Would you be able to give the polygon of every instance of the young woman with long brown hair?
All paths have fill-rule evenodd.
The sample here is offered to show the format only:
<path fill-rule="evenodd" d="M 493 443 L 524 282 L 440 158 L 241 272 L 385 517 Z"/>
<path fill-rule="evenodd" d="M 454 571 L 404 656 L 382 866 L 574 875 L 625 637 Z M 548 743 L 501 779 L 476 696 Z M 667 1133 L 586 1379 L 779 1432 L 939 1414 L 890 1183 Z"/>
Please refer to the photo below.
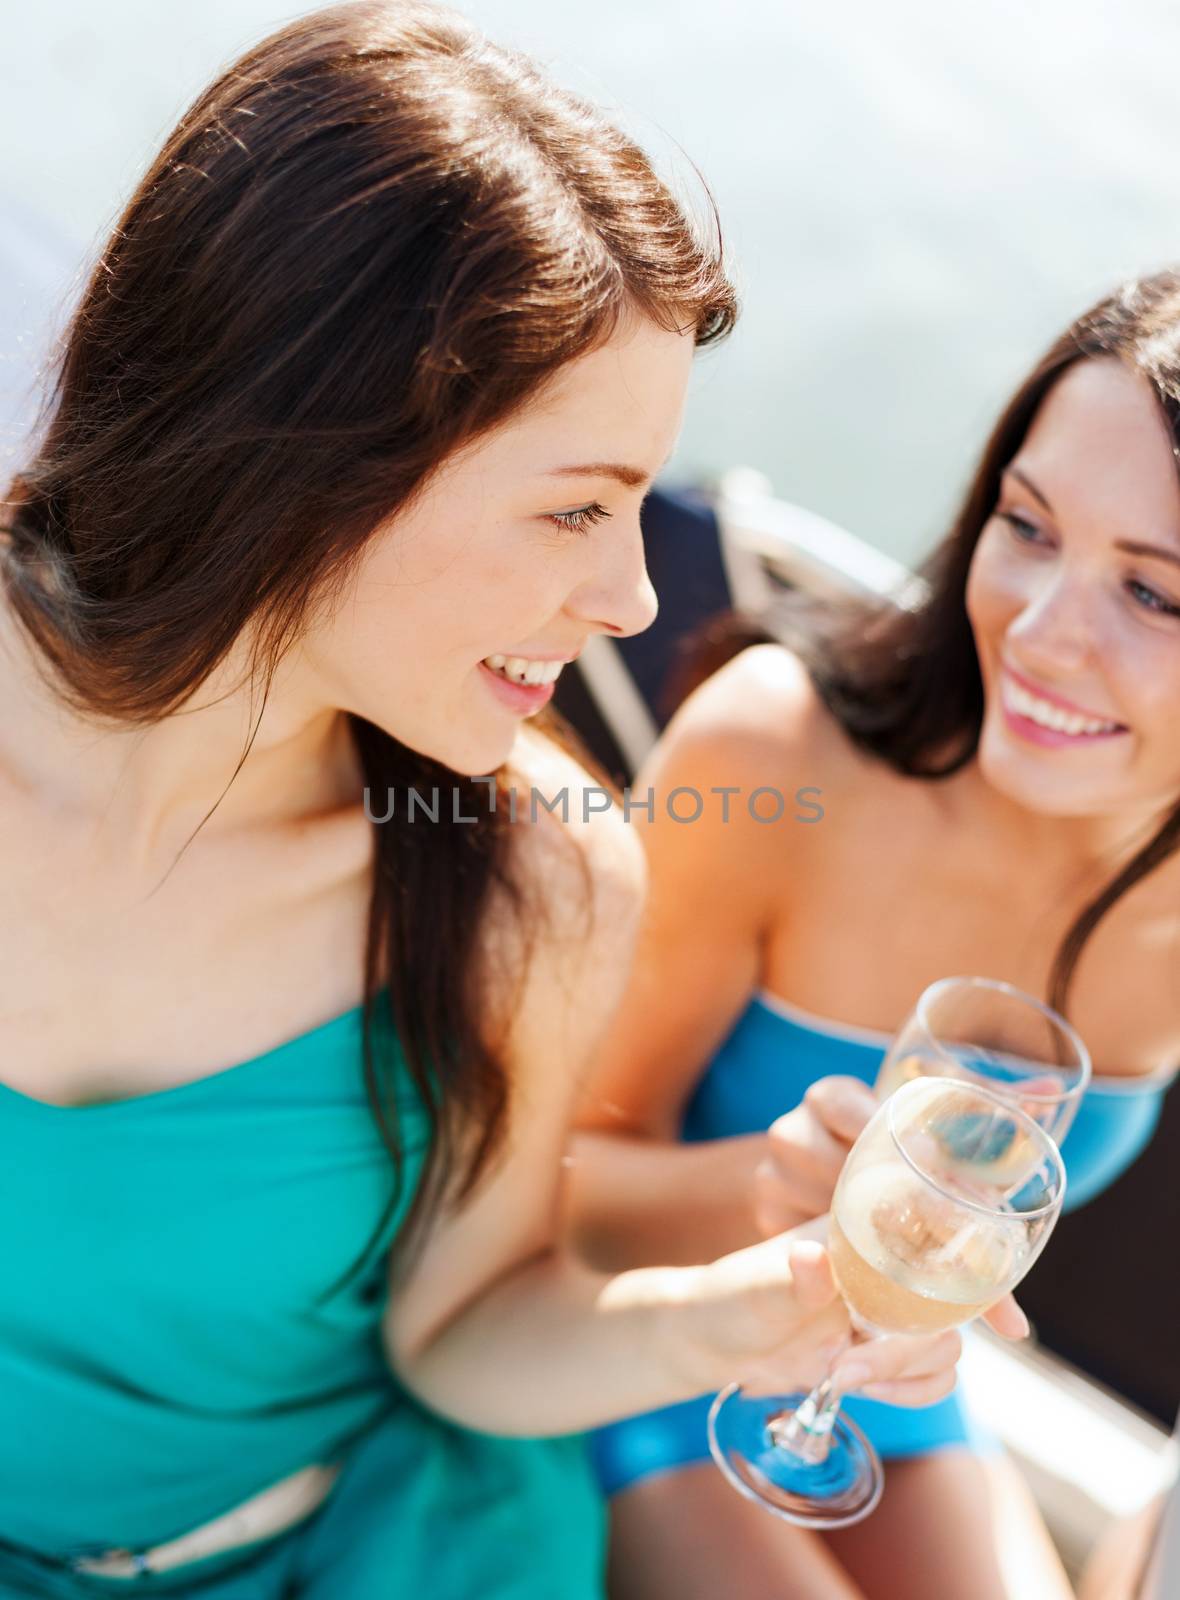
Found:
<path fill-rule="evenodd" d="M 781 641 L 749 647 L 697 685 L 634 783 L 655 805 L 635 814 L 650 858 L 650 898 L 635 974 L 601 1049 L 583 1110 L 570 1213 L 584 1249 L 602 1266 L 702 1259 L 825 1209 L 847 1149 L 875 1105 L 870 1088 L 890 1038 L 930 982 L 953 973 L 1004 979 L 1066 1013 L 1088 1045 L 1096 1074 L 1063 1147 L 1073 1205 L 1110 1184 L 1148 1139 L 1180 1056 L 1175 964 L 1180 895 L 1180 275 L 1170 272 L 1130 284 L 1075 321 L 1019 387 L 988 442 L 955 528 L 921 570 L 929 593 L 913 610 L 868 603 L 796 608 Z M 890 1462 L 884 1502 L 871 1519 L 819 1542 L 736 1497 L 707 1460 L 704 1400 L 607 1429 L 599 1439 L 600 1470 L 614 1497 L 618 1595 L 648 1594 L 653 1571 L 679 1596 L 777 1593 L 884 1600 L 1042 1600 L 1069 1592 L 1026 1492 L 955 1396 L 925 1412 L 898 1414 L 870 1387 L 858 1415 Z M 680 786 L 706 796 L 726 785 L 736 792 L 727 822 L 717 801 L 689 828 L 671 819 L 666 798 Z M 753 818 L 747 799 L 760 785 L 819 802 L 772 825 Z"/>
<path fill-rule="evenodd" d="M 590 635 L 640 630 L 654 614 L 638 524 L 639 499 L 674 444 L 693 350 L 728 331 L 735 303 L 715 248 L 704 246 L 641 152 L 593 112 L 451 13 L 418 4 L 360 4 L 303 17 L 230 66 L 184 116 L 119 219 L 69 329 L 44 426 L 7 498 L 0 617 L 0 974 L 0 1213 L 6 1245 L 0 1304 L 0 1596 L 86 1596 L 127 1585 L 234 1600 L 263 1596 L 587 1597 L 599 1591 L 602 1516 L 580 1438 L 556 1437 L 737 1373 L 776 1382 L 816 1372 L 847 1332 L 820 1246 L 780 1238 L 698 1270 L 595 1274 L 555 1249 L 559 1165 L 578 1077 L 625 973 L 642 885 L 642 852 L 616 816 L 579 820 L 586 772 L 531 718 Z M 878 1376 L 915 1401 L 946 1390 L 957 1345 L 946 1338 L 875 1351 Z M 572 820 L 530 804 L 534 787 L 547 802 L 567 789 Z"/>

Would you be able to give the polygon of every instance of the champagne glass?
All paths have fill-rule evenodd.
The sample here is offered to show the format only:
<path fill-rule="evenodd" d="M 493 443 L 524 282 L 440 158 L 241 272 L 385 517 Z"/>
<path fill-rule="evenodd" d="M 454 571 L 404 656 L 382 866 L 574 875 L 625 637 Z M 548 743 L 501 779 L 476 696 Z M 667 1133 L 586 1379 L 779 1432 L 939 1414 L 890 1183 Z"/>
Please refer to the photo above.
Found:
<path fill-rule="evenodd" d="M 933 1075 L 982 1082 L 1010 1099 L 1043 1126 L 1060 1147 L 1091 1079 L 1092 1067 L 1086 1046 L 1071 1025 L 1048 1005 L 1003 981 L 979 977 L 946 977 L 926 988 L 893 1041 L 880 1067 L 875 1086 L 882 1099 L 916 1076 Z"/>
<path fill-rule="evenodd" d="M 904 1083 L 879 1108 L 851 1149 L 833 1195 L 828 1242 L 832 1266 L 856 1333 L 863 1339 L 888 1334 L 929 1334 L 967 1323 L 1014 1288 L 1036 1260 L 1060 1214 L 1066 1179 L 1060 1153 L 1044 1126 L 995 1089 L 974 1081 L 921 1076 Z M 884 1486 L 879 1455 L 858 1426 L 840 1413 L 840 1393 L 830 1374 L 806 1396 L 747 1397 L 736 1383 L 718 1393 L 707 1424 L 711 1454 L 729 1481 L 744 1495 L 797 1525 L 828 1531 L 860 1521 L 874 1509 Z"/>

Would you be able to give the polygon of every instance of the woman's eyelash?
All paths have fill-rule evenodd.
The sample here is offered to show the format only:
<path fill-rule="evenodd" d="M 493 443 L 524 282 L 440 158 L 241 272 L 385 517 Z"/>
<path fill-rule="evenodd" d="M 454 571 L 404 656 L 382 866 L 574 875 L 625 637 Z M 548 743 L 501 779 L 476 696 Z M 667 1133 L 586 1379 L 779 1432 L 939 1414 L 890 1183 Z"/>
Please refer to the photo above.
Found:
<path fill-rule="evenodd" d="M 548 519 L 565 531 L 580 534 L 586 534 L 590 527 L 599 522 L 610 517 L 612 513 L 595 501 L 586 506 L 572 511 L 549 514 Z"/>
<path fill-rule="evenodd" d="M 1153 589 L 1136 579 L 1130 579 L 1126 585 L 1127 592 L 1133 595 L 1139 608 L 1159 615 L 1180 616 L 1180 608 Z M 1025 537 L 1025 533 L 1037 534 L 1039 530 L 1027 519 L 1014 512 L 998 512 L 1001 519 L 1008 523 L 1019 543 L 1025 544 L 1033 542 Z M 1141 595 L 1149 598 L 1145 600 L 1137 597 Z"/>
<path fill-rule="evenodd" d="M 1000 511 L 998 514 L 1003 521 L 1007 522 L 1014 533 L 1020 536 L 1023 530 L 1035 534 L 1039 532 L 1034 524 L 1017 513 Z M 1021 537 L 1020 542 L 1029 542 Z"/>
<path fill-rule="evenodd" d="M 1167 600 L 1157 592 L 1137 580 L 1131 579 L 1127 585 L 1128 592 L 1138 591 L 1151 598 L 1146 602 L 1140 602 L 1142 608 L 1159 614 L 1180 617 L 1180 607 Z"/>

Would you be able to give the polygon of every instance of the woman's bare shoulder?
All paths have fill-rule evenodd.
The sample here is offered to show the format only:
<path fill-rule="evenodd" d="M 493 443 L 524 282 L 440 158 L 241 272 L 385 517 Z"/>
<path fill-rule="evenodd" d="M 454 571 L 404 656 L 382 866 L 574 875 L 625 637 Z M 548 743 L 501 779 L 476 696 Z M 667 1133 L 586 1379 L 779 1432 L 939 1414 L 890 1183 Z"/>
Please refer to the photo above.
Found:
<path fill-rule="evenodd" d="M 795 652 L 778 643 L 761 643 L 747 647 L 698 687 L 679 709 L 664 738 L 667 745 L 710 763 L 725 762 L 744 779 L 771 781 L 766 774 L 801 774 L 810 768 L 830 781 L 851 773 L 865 762 L 823 701 L 804 662 Z"/>

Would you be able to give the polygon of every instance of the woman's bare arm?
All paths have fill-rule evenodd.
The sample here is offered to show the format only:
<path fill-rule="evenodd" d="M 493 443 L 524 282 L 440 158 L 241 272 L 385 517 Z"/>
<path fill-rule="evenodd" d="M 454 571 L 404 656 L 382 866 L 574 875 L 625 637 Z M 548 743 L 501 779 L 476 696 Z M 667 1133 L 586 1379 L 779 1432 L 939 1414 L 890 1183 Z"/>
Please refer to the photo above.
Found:
<path fill-rule="evenodd" d="M 638 799 L 653 791 L 652 815 L 632 813 L 649 862 L 649 894 L 632 975 L 618 1011 L 595 1057 L 593 1076 L 579 1108 L 568 1197 L 570 1233 L 585 1258 L 603 1266 L 700 1261 L 759 1237 L 753 1210 L 754 1174 L 769 1151 L 765 1133 L 686 1146 L 675 1141 L 683 1107 L 705 1067 L 758 986 L 766 934 L 789 900 L 793 791 L 807 774 L 796 754 L 810 743 L 819 714 L 807 674 L 796 658 L 776 646 L 747 650 L 690 697 L 670 725 L 633 785 Z M 782 822 L 759 822 L 750 817 L 749 797 L 759 786 L 784 786 L 789 804 Z M 668 816 L 667 797 L 680 788 L 679 813 L 689 816 L 701 796 L 701 819 L 681 823 Z"/>

